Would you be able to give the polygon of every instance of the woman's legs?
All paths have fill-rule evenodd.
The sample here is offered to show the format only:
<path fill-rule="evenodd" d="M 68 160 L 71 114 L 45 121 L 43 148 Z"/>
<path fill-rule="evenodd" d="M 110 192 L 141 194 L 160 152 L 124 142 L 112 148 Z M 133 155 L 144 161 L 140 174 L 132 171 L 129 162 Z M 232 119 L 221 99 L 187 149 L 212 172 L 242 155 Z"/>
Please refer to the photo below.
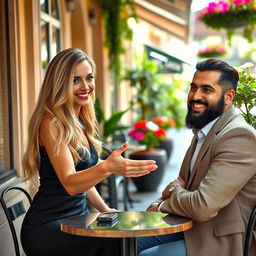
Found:
<path fill-rule="evenodd" d="M 100 238 L 88 237 L 72 235 L 65 233 L 60 230 L 60 221 L 56 220 L 36 227 L 27 227 L 22 230 L 21 237 L 23 247 L 26 255 L 31 256 L 59 256 L 57 255 L 66 256 L 109 256 L 120 256 L 120 246 L 121 244 L 120 239 Z"/>
<path fill-rule="evenodd" d="M 141 255 L 156 256 L 164 256 L 166 255 L 171 256 L 170 251 L 174 251 L 175 252 L 174 256 L 185 256 L 186 254 L 186 248 L 184 238 L 184 236 L 182 232 L 178 233 L 171 234 L 158 236 L 148 237 L 141 237 L 137 238 L 138 252 L 139 254 L 142 250 L 144 252 L 138 255 L 143 256 Z"/>

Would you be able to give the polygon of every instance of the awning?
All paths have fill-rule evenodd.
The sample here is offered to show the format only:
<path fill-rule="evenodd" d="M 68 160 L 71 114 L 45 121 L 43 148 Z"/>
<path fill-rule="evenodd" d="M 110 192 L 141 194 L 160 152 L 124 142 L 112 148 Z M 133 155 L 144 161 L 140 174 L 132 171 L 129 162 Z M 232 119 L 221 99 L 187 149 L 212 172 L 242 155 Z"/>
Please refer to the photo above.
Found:
<path fill-rule="evenodd" d="M 183 65 L 184 61 L 181 60 L 162 51 L 156 48 L 151 46 L 145 45 L 145 49 L 147 53 L 149 58 L 154 60 L 158 62 L 161 67 L 159 71 L 159 73 L 182 73 L 183 71 Z"/>

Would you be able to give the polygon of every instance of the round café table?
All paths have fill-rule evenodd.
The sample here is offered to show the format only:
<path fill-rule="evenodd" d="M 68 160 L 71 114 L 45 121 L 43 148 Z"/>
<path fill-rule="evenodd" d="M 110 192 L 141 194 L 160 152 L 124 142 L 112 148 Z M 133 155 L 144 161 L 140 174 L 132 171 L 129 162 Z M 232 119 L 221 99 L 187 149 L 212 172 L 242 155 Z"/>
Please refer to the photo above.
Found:
<path fill-rule="evenodd" d="M 117 212 L 119 217 L 114 221 L 105 223 L 97 221 L 97 216 L 101 213 L 94 213 L 77 216 L 73 216 L 63 219 L 61 225 L 61 231 L 74 235 L 95 237 L 122 238 L 122 249 L 121 256 L 137 256 L 137 250 L 136 237 L 141 237 L 161 235 L 186 231 L 192 227 L 192 219 L 177 216 L 159 212 L 124 211 L 126 212 Z"/>

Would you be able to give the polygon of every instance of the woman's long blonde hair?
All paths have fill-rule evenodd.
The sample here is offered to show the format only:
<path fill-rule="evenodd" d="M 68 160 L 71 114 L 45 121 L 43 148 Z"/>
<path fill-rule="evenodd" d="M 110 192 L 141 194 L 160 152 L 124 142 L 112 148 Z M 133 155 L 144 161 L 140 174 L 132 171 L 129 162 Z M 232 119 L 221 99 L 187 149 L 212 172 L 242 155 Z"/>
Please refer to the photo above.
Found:
<path fill-rule="evenodd" d="M 95 67 L 94 63 L 82 50 L 71 48 L 62 51 L 55 56 L 50 63 L 47 69 L 35 110 L 30 120 L 28 130 L 28 138 L 27 147 L 23 157 L 22 163 L 24 174 L 26 180 L 36 178 L 38 173 L 40 163 L 39 144 L 39 131 L 41 122 L 44 117 L 48 116 L 52 118 L 50 125 L 58 128 L 59 133 L 55 139 L 57 143 L 55 149 L 55 154 L 59 153 L 61 145 L 67 144 L 73 157 L 75 164 L 81 159 L 77 151 L 81 149 L 84 155 L 88 154 L 81 136 L 81 129 L 84 131 L 88 139 L 94 146 L 99 154 L 101 150 L 101 144 L 98 140 L 98 135 L 97 122 L 94 108 L 95 92 L 92 93 L 92 99 L 88 105 L 82 107 L 78 119 L 75 113 L 74 108 L 73 81 L 75 68 L 78 63 L 86 59 L 91 66 L 93 71 L 95 71 Z"/>

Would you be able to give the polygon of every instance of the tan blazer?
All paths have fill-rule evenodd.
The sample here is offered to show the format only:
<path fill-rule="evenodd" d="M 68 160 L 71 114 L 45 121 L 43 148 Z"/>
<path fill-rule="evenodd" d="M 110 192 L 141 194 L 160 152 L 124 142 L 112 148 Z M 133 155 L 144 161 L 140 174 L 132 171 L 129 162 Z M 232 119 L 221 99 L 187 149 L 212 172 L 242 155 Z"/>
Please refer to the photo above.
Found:
<path fill-rule="evenodd" d="M 184 232 L 188 256 L 242 256 L 246 228 L 249 216 L 253 207 L 256 206 L 256 130 L 249 126 L 235 109 L 232 107 L 225 111 L 209 132 L 201 148 L 195 163 L 191 174 L 189 175 L 190 162 L 193 152 L 193 140 L 186 154 L 181 167 L 180 175 L 185 181 L 186 185 L 185 189 L 181 188 L 175 188 L 172 193 L 170 198 L 165 201 L 161 207 L 161 211 L 189 217 L 193 219 L 193 228 L 188 231 Z M 251 244 L 250 251 L 251 256 L 256 256 L 256 242 L 254 233 L 254 238 Z"/>

